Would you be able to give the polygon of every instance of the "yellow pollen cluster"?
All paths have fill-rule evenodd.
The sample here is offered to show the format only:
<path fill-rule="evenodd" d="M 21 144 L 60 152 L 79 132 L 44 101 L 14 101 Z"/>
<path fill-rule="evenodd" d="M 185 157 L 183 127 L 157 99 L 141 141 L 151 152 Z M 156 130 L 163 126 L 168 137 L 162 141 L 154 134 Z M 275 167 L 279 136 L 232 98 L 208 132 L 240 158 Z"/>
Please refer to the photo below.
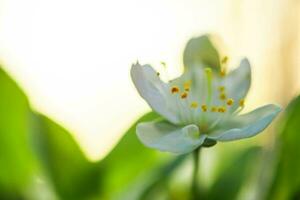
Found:
<path fill-rule="evenodd" d="M 234 101 L 231 97 L 230 99 L 228 99 L 226 103 L 227 103 L 228 107 L 229 106 L 233 105 Z"/>
<path fill-rule="evenodd" d="M 197 108 L 198 107 L 198 103 L 196 102 L 192 102 L 190 106 L 192 108 Z"/>
<path fill-rule="evenodd" d="M 242 99 L 239 101 L 239 105 L 242 107 L 244 107 L 245 101 L 246 100 Z"/>
<path fill-rule="evenodd" d="M 221 69 L 221 73 L 220 71 L 221 78 L 222 77 L 226 76 L 226 69 Z"/>
<path fill-rule="evenodd" d="M 163 61 L 161 61 L 160 64 L 164 67 L 166 68 L 167 66 L 167 64 Z"/>
<path fill-rule="evenodd" d="M 213 106 L 212 108 L 211 106 L 211 112 L 216 112 L 217 111 L 217 107 Z"/>
<path fill-rule="evenodd" d="M 227 111 L 226 107 L 222 106 L 218 107 L 219 106 L 213 106 L 209 108 L 206 104 L 202 104 L 201 107 L 202 112 L 208 112 L 206 111 L 214 112 L 225 113 Z M 192 102 L 190 105 L 191 108 L 196 108 L 194 109 L 198 108 L 198 103 L 196 102 Z"/>
<path fill-rule="evenodd" d="M 226 100 L 226 98 L 227 98 L 225 93 L 224 92 L 220 94 L 219 98 L 222 100 Z"/>
<path fill-rule="evenodd" d="M 206 105 L 202 105 L 201 108 L 203 112 L 206 112 L 207 110 L 207 106 Z"/>
<path fill-rule="evenodd" d="M 190 89 L 191 81 L 188 81 L 184 83 L 184 89 L 185 91 L 189 91 Z"/>
<path fill-rule="evenodd" d="M 221 61 L 222 64 L 226 64 L 228 60 L 228 57 L 226 55 Z"/>
<path fill-rule="evenodd" d="M 226 108 L 224 107 L 219 107 L 218 110 L 218 112 L 222 113 L 226 112 Z"/>
<path fill-rule="evenodd" d="M 179 92 L 179 88 L 177 86 L 173 86 L 171 89 L 171 92 L 172 94 L 177 93 Z"/>
<path fill-rule="evenodd" d="M 181 94 L 181 98 L 183 99 L 187 98 L 188 94 L 185 92 Z"/>
<path fill-rule="evenodd" d="M 221 92 L 224 92 L 225 91 L 225 87 L 223 86 L 221 86 L 217 89 Z"/>

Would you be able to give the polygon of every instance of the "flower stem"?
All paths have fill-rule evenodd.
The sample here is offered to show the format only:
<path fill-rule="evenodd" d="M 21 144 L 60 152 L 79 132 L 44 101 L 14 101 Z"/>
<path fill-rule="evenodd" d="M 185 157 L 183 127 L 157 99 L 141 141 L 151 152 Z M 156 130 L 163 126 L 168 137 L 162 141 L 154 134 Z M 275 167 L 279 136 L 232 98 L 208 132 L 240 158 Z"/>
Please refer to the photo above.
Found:
<path fill-rule="evenodd" d="M 199 198 L 199 188 L 200 190 L 198 183 L 198 177 L 199 165 L 199 161 L 200 151 L 201 147 L 200 147 L 194 151 L 193 154 L 194 165 L 192 179 L 192 189 L 191 194 L 192 192 L 191 199 L 192 200 L 200 199 Z"/>

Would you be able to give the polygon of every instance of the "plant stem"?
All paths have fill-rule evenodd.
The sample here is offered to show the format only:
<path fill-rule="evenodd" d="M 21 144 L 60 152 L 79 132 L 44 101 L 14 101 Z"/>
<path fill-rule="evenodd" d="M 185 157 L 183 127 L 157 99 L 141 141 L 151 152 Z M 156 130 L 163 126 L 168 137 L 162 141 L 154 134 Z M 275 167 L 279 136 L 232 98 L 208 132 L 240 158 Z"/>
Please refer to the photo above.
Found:
<path fill-rule="evenodd" d="M 193 168 L 192 185 L 192 191 L 191 191 L 192 193 L 191 198 L 192 200 L 196 200 L 199 199 L 199 188 L 200 190 L 198 183 L 198 179 L 199 163 L 199 159 L 200 151 L 201 147 L 197 149 L 193 152 L 194 167 Z"/>

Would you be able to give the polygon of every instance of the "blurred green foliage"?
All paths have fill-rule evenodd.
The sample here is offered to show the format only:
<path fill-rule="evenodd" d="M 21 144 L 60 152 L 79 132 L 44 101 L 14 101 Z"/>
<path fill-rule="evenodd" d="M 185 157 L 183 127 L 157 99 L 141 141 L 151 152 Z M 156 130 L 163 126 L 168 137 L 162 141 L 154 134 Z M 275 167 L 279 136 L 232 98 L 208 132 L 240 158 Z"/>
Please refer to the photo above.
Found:
<path fill-rule="evenodd" d="M 279 137 L 278 144 L 278 151 L 279 149 L 278 158 L 278 164 L 275 169 L 276 170 L 275 174 L 274 181 L 270 195 L 270 199 L 275 200 L 296 199 L 294 200 L 300 199 L 300 142 L 300 96 L 292 101 L 286 110 L 285 115 L 283 119 L 283 127 Z"/>
<path fill-rule="evenodd" d="M 226 199 L 237 199 L 240 192 L 249 179 L 251 175 L 251 171 L 252 171 L 254 167 L 253 163 L 257 160 L 258 157 L 261 152 L 261 148 L 253 146 L 247 148 L 241 149 L 235 154 L 229 158 L 228 157 L 229 161 L 225 162 L 222 167 L 219 171 L 218 176 L 212 186 L 208 190 L 206 194 L 204 194 L 205 199 L 213 200 Z M 201 199 L 201 197 L 198 198 Z"/>
<path fill-rule="evenodd" d="M 1 93 L 0 102 L 0 193 L 1 199 L 16 199 L 20 193 L 25 190 L 33 174 L 35 167 L 35 162 L 29 140 L 30 118 L 30 111 L 29 104 L 25 95 L 11 78 L 0 68 L 0 95 Z"/>
<path fill-rule="evenodd" d="M 62 199 L 71 200 L 88 199 L 97 196 L 99 188 L 100 172 L 97 164 L 89 161 L 81 151 L 78 145 L 74 140 L 69 132 L 43 115 L 37 114 L 33 114 L 33 128 L 32 132 L 34 139 L 35 146 L 38 157 L 54 185 L 57 192 Z"/>

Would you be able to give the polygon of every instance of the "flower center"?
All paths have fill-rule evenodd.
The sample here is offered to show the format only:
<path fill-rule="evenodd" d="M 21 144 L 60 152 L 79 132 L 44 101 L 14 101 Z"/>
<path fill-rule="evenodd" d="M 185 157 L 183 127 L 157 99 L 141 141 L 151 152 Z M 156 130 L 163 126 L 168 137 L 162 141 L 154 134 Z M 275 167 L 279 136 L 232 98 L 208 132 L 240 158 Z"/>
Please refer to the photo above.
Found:
<path fill-rule="evenodd" d="M 172 95 L 175 100 L 176 105 L 179 116 L 183 124 L 189 124 L 193 123 L 196 124 L 204 130 L 203 127 L 205 127 L 205 130 L 209 130 L 216 126 L 218 123 L 231 114 L 235 114 L 241 111 L 244 107 L 245 103 L 244 99 L 234 99 L 228 96 L 225 85 L 220 85 L 216 88 L 214 88 L 213 83 L 213 73 L 211 68 L 205 68 L 204 70 L 205 84 L 206 92 L 200 91 L 196 91 L 197 87 L 193 83 L 191 80 L 187 80 L 180 85 L 173 85 L 169 88 Z M 234 105 L 238 105 L 238 109 L 233 112 L 229 112 L 233 109 L 229 109 Z M 199 99 L 199 94 L 203 94 L 204 99 Z M 227 62 L 228 58 L 224 58 L 222 62 Z M 223 75 L 221 70 L 221 77 L 224 77 Z M 216 97 L 219 99 L 211 99 Z"/>

